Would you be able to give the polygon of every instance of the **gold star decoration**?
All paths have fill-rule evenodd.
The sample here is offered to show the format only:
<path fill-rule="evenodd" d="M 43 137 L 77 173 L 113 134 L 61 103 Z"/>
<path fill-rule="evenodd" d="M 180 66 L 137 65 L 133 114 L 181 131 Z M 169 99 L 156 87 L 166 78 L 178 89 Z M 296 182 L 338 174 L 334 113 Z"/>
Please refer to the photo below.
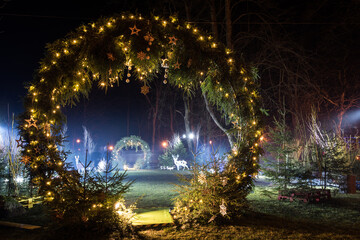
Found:
<path fill-rule="evenodd" d="M 135 27 L 131 27 L 129 28 L 131 31 L 131 35 L 135 35 L 133 34 L 137 35 L 138 35 L 138 34 L 141 30 L 136 27 L 136 25 L 133 26 Z"/>
<path fill-rule="evenodd" d="M 36 146 L 35 151 L 38 155 L 40 152 L 40 151 L 39 147 L 37 147 Z"/>
<path fill-rule="evenodd" d="M 25 120 L 28 124 L 28 127 L 35 126 L 33 127 L 38 128 L 36 124 L 37 120 L 34 119 L 32 115 L 29 119 L 25 119 Z"/>
<path fill-rule="evenodd" d="M 17 147 L 23 147 L 23 141 L 21 137 L 18 138 L 20 139 L 15 140 L 17 143 Z"/>
<path fill-rule="evenodd" d="M 176 41 L 179 40 L 174 36 L 168 37 L 169 39 L 169 44 L 172 44 L 176 45 Z"/>
<path fill-rule="evenodd" d="M 21 160 L 21 162 L 22 162 L 26 165 L 30 163 L 30 157 L 28 156 L 23 156 Z"/>
<path fill-rule="evenodd" d="M 148 93 L 149 93 L 149 87 L 145 85 L 141 87 L 141 93 L 145 95 Z"/>
<path fill-rule="evenodd" d="M 137 53 L 137 57 L 138 59 L 143 60 L 146 58 L 146 53 L 145 53 L 141 51 L 142 52 Z"/>
<path fill-rule="evenodd" d="M 182 64 L 177 61 L 174 65 L 174 69 L 180 69 L 180 65 Z"/>
<path fill-rule="evenodd" d="M 107 53 L 107 58 L 112 61 L 115 61 L 115 58 L 112 53 Z"/>

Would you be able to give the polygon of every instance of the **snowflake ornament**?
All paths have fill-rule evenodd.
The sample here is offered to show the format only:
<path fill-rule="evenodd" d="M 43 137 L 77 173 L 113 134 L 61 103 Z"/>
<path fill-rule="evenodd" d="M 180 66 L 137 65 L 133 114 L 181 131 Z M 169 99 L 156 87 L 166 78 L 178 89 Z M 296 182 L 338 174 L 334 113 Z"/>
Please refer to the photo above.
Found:
<path fill-rule="evenodd" d="M 21 160 L 21 162 L 22 162 L 26 165 L 30 163 L 30 157 L 28 156 L 23 156 Z"/>
<path fill-rule="evenodd" d="M 145 53 L 141 51 L 142 52 L 137 53 L 137 57 L 138 59 L 143 60 L 146 58 L 146 53 Z"/>
<path fill-rule="evenodd" d="M 202 171 L 198 177 L 198 181 L 202 184 L 206 183 L 206 176 Z"/>

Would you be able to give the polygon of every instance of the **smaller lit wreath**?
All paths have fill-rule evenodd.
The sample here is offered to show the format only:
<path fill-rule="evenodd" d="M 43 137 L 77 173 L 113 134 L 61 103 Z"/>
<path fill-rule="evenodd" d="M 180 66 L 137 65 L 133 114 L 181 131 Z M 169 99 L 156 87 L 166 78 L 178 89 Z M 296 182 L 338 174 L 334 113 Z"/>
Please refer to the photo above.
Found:
<path fill-rule="evenodd" d="M 141 162 L 136 162 L 137 166 L 138 164 L 140 168 L 142 168 L 147 164 L 149 163 L 149 158 L 150 160 L 151 154 L 150 149 L 148 144 L 138 136 L 130 135 L 132 136 L 122 138 L 122 139 L 117 142 L 112 153 L 112 156 L 115 161 L 120 161 L 119 157 L 120 157 L 119 153 L 125 148 L 126 150 L 130 148 L 135 148 L 136 153 L 139 149 L 143 151 L 144 157 L 143 157 Z"/>

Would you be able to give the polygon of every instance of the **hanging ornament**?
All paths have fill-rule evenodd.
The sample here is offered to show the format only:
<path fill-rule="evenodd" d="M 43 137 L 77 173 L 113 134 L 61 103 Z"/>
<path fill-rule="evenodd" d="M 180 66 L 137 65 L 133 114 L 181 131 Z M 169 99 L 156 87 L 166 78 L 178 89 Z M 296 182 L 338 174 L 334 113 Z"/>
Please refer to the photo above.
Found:
<path fill-rule="evenodd" d="M 128 78 L 132 76 L 131 75 L 130 73 L 127 73 L 127 76 Z"/>
<path fill-rule="evenodd" d="M 220 214 L 224 216 L 227 214 L 226 210 L 228 209 L 226 208 L 224 199 L 222 199 L 222 204 L 220 206 Z"/>
<path fill-rule="evenodd" d="M 141 93 L 145 95 L 148 93 L 149 93 L 149 87 L 145 85 L 141 87 Z"/>
<path fill-rule="evenodd" d="M 126 81 L 126 83 L 130 83 L 130 79 L 126 79 L 125 83 Z"/>
<path fill-rule="evenodd" d="M 115 58 L 112 53 L 107 53 L 107 58 L 112 61 L 115 61 Z"/>
<path fill-rule="evenodd" d="M 22 162 L 26 165 L 28 165 L 30 162 L 30 157 L 28 156 L 23 156 L 21 160 L 21 162 Z"/>
<path fill-rule="evenodd" d="M 201 171 L 198 177 L 198 182 L 200 182 L 202 184 L 206 183 L 206 175 Z"/>
<path fill-rule="evenodd" d="M 165 78 L 163 81 L 163 84 L 167 84 L 167 80 Z"/>
<path fill-rule="evenodd" d="M 135 27 L 131 27 L 129 28 L 131 31 L 131 35 L 135 35 L 133 34 L 137 35 L 138 35 L 138 34 L 141 30 L 136 27 L 136 25 L 133 26 Z"/>
<path fill-rule="evenodd" d="M 137 57 L 138 59 L 143 60 L 146 58 L 146 53 L 145 53 L 141 51 L 142 52 L 137 53 Z"/>
<path fill-rule="evenodd" d="M 36 124 L 37 120 L 34 119 L 32 115 L 29 119 L 25 119 L 25 120 L 28 124 L 28 128 L 29 127 L 33 126 L 38 129 L 38 126 Z"/>
<path fill-rule="evenodd" d="M 152 43 L 154 40 L 153 36 L 148 32 L 144 37 L 144 39 L 149 43 L 147 44 L 152 45 Z"/>
<path fill-rule="evenodd" d="M 147 51 L 149 52 L 150 51 L 150 47 L 147 47 L 146 50 Z"/>
<path fill-rule="evenodd" d="M 174 65 L 174 69 L 180 69 L 180 65 L 182 64 L 177 61 Z"/>
<path fill-rule="evenodd" d="M 169 44 L 171 44 L 176 45 L 176 41 L 179 40 L 174 36 L 168 37 L 169 39 Z"/>
<path fill-rule="evenodd" d="M 226 186 L 228 181 L 227 177 L 223 177 L 222 176 L 221 181 L 224 188 Z"/>
<path fill-rule="evenodd" d="M 192 59 L 189 59 L 187 65 L 188 69 L 190 67 L 192 63 Z"/>
<path fill-rule="evenodd" d="M 166 57 L 165 59 L 161 59 L 162 63 L 161 62 L 161 67 L 165 68 L 165 69 L 169 68 L 169 61 Z"/>
<path fill-rule="evenodd" d="M 17 144 L 17 148 L 22 147 L 23 147 L 23 141 L 21 136 L 20 135 L 19 139 L 15 140 Z"/>

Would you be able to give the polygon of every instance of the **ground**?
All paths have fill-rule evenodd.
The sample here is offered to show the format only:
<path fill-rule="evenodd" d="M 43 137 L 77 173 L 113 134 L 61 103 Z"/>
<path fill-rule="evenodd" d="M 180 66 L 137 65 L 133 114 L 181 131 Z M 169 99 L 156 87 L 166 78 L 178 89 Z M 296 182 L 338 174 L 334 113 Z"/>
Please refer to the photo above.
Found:
<path fill-rule="evenodd" d="M 328 202 L 316 204 L 306 204 L 298 202 L 278 201 L 274 192 L 259 180 L 254 191 L 248 197 L 251 208 L 248 214 L 230 226 L 216 227 L 212 226 L 198 227 L 192 229 L 176 230 L 171 226 L 164 226 L 150 227 L 138 226 L 139 234 L 146 239 L 360 239 L 359 227 L 360 223 L 360 191 L 356 194 L 338 194 Z M 128 172 L 129 180 L 137 179 L 131 190 L 124 198 L 130 203 L 143 196 L 138 202 L 139 212 L 153 211 L 160 208 L 167 208 L 171 206 L 171 200 L 176 194 L 174 184 L 178 184 L 176 173 L 183 174 L 187 171 L 159 171 L 138 171 Z M 35 230 L 29 231 L 19 229 L 0 227 L 0 233 L 1 239 L 31 240 L 39 239 L 40 232 Z M 34 209 L 33 213 L 13 221 L 43 224 L 45 218 L 37 218 L 31 217 L 37 214 L 41 216 L 40 212 Z M 269 190 L 268 194 L 264 196 L 264 190 Z"/>

